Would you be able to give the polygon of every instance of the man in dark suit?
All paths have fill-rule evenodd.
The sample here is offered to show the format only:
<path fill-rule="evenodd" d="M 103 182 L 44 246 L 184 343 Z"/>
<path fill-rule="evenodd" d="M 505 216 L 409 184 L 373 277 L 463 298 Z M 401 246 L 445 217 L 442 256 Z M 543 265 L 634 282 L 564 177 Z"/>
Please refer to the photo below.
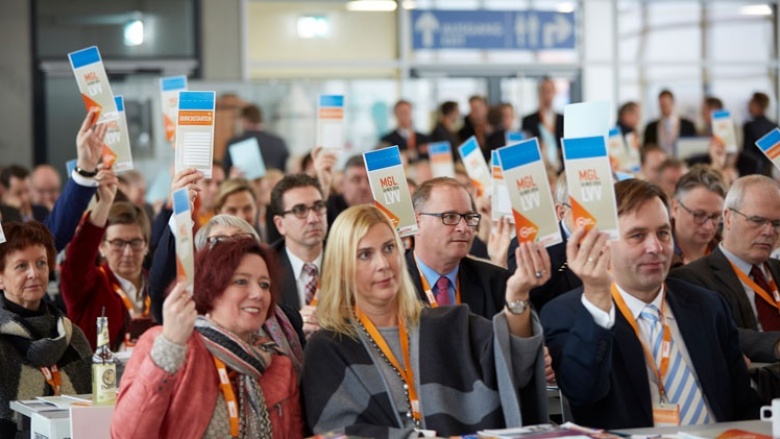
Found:
<path fill-rule="evenodd" d="M 316 319 L 312 302 L 317 292 L 321 273 L 324 242 L 328 227 L 326 212 L 327 208 L 322 196 L 322 191 L 317 179 L 306 174 L 297 174 L 287 175 L 272 189 L 270 207 L 274 223 L 283 238 L 271 245 L 277 252 L 282 270 L 279 277 L 281 281 L 282 303 L 294 309 L 300 309 L 304 325 L 304 332 L 309 333 L 316 330 Z"/>
<path fill-rule="evenodd" d="M 566 245 L 573 229 L 573 217 L 569 200 L 565 173 L 561 173 L 556 181 L 554 196 L 555 208 L 563 241 L 547 248 L 551 263 L 551 278 L 540 287 L 532 289 L 530 293 L 530 300 L 537 312 L 541 312 L 543 306 L 551 300 L 582 285 L 581 281 L 568 267 L 566 257 Z M 509 272 L 513 273 L 517 266 L 515 251 L 519 245 L 516 237 L 511 240 L 507 256 L 507 267 Z"/>
<path fill-rule="evenodd" d="M 581 425 L 606 429 L 652 427 L 662 415 L 668 415 L 683 425 L 731 421 L 757 418 L 760 401 L 750 384 L 745 363 L 739 350 L 738 334 L 724 300 L 712 292 L 675 279 L 666 280 L 674 249 L 666 193 L 651 183 L 636 178 L 619 182 L 615 185 L 619 222 L 619 238 L 608 243 L 608 235 L 595 229 L 587 233 L 579 227 L 571 236 L 567 249 L 569 267 L 583 280 L 583 288 L 565 294 L 548 303 L 542 312 L 541 319 L 559 386 L 569 401 L 574 421 Z"/>
<path fill-rule="evenodd" d="M 675 108 L 674 97 L 671 91 L 664 89 L 659 94 L 658 99 L 661 118 L 648 123 L 644 132 L 644 140 L 643 145 L 654 144 L 659 145 L 672 156 L 676 156 L 676 147 L 678 139 L 682 137 L 696 137 L 696 132 L 695 125 L 690 120 L 681 117 L 675 113 Z"/>
<path fill-rule="evenodd" d="M 561 145 L 561 140 L 564 135 L 564 116 L 553 111 L 553 102 L 556 95 L 556 89 L 554 81 L 548 77 L 544 77 L 539 84 L 538 95 L 539 107 L 537 111 L 522 118 L 521 123 L 521 129 L 526 132 L 530 133 L 530 137 L 537 137 L 547 152 L 553 147 L 557 153 L 554 155 L 548 152 L 545 156 L 550 160 L 557 160 L 557 163 L 550 163 L 557 168 L 562 168 L 563 163 Z M 547 145 L 546 140 L 550 136 L 554 136 L 555 141 L 555 145 Z M 542 129 L 547 133 L 542 136 Z"/>
<path fill-rule="evenodd" d="M 283 139 L 268 132 L 263 129 L 263 117 L 261 109 L 254 105 L 248 105 L 242 109 L 241 118 L 244 132 L 243 134 L 228 141 L 223 160 L 226 174 L 230 177 L 230 171 L 233 164 L 229 150 L 231 145 L 243 141 L 253 138 L 257 139 L 261 155 L 266 167 L 285 171 L 290 153 Z"/>
<path fill-rule="evenodd" d="M 772 168 L 772 164 L 758 148 L 755 144 L 755 142 L 773 129 L 779 126 L 767 118 L 765 114 L 769 104 L 769 97 L 763 93 L 758 92 L 754 93 L 748 105 L 748 110 L 752 119 L 743 125 L 743 155 L 749 159 L 737 164 L 741 176 L 753 173 L 759 173 L 768 175 Z"/>
<path fill-rule="evenodd" d="M 759 175 L 751 175 L 739 179 L 732 185 L 725 199 L 723 241 L 710 254 L 690 264 L 672 271 L 671 276 L 704 287 L 721 295 L 729 305 L 733 319 L 739 329 L 741 350 L 754 362 L 776 362 L 780 357 L 780 317 L 775 297 L 778 288 L 772 288 L 780 279 L 780 262 L 769 257 L 778 237 L 778 227 L 774 224 L 780 224 L 780 185 L 775 180 Z"/>
<path fill-rule="evenodd" d="M 440 105 L 438 119 L 436 124 L 429 136 L 430 143 L 448 141 L 453 149 L 459 146 L 460 141 L 455 127 L 460 116 L 460 112 L 457 102 L 451 101 L 446 101 Z M 458 153 L 453 153 L 453 157 L 458 157 Z"/>
<path fill-rule="evenodd" d="M 0 184 L 3 188 L 3 195 L 2 200 L 4 204 L 14 207 L 20 212 L 23 221 L 35 220 L 41 222 L 43 222 L 49 214 L 49 210 L 45 206 L 33 204 L 31 200 L 30 179 L 30 172 L 26 168 L 16 165 L 12 165 L 3 169 L 0 173 Z"/>
<path fill-rule="evenodd" d="M 413 124 L 412 109 L 412 105 L 409 101 L 403 100 L 399 100 L 394 107 L 394 114 L 397 125 L 396 129 L 382 136 L 380 140 L 381 146 L 384 147 L 397 145 L 402 153 L 406 155 L 409 161 L 413 162 L 419 159 L 423 159 L 428 157 L 427 148 L 429 141 L 428 136 L 415 131 Z"/>
<path fill-rule="evenodd" d="M 407 267 L 416 287 L 421 300 L 435 306 L 467 304 L 474 313 L 490 319 L 503 309 L 508 273 L 505 269 L 467 257 L 480 219 L 470 194 L 457 180 L 450 178 L 435 178 L 420 185 L 413 195 L 413 203 L 419 231 L 415 238 L 415 247 L 407 253 Z"/>

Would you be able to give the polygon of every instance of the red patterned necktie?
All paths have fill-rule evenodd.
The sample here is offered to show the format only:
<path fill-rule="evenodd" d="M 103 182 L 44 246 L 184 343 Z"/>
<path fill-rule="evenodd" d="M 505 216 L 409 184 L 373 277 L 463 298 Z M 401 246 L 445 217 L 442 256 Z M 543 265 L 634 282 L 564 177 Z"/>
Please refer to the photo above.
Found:
<path fill-rule="evenodd" d="M 318 269 L 314 264 L 304 263 L 303 270 L 308 277 L 308 279 L 305 285 L 305 302 L 308 306 L 314 298 L 316 293 L 317 288 L 318 274 Z"/>
<path fill-rule="evenodd" d="M 780 314 L 777 308 L 767 302 L 756 293 L 754 299 L 759 320 L 764 331 L 776 331 L 780 330 Z M 757 266 L 753 265 L 750 274 L 756 284 L 771 296 L 773 291 L 762 272 Z"/>
<path fill-rule="evenodd" d="M 449 292 L 449 281 L 447 277 L 441 276 L 436 283 L 436 289 L 437 291 L 436 296 L 436 300 L 439 305 L 451 305 L 450 297 Z"/>

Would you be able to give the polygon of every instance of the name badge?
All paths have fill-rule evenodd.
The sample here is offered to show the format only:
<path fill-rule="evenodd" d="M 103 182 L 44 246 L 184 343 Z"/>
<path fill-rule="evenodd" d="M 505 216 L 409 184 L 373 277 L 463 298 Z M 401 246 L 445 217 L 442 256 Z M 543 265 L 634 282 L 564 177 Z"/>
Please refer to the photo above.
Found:
<path fill-rule="evenodd" d="M 676 426 L 680 425 L 680 413 L 678 404 L 670 403 L 657 403 L 653 405 L 653 419 L 655 427 Z"/>

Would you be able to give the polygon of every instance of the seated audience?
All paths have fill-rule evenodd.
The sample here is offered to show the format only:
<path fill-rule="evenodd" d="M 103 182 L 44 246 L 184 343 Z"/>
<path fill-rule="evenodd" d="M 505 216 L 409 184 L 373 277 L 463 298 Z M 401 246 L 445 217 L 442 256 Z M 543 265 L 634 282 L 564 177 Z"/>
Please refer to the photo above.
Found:
<path fill-rule="evenodd" d="M 681 177 L 687 173 L 688 169 L 685 162 L 672 158 L 666 158 L 660 165 L 657 171 L 657 180 L 655 182 L 666 194 L 670 199 L 674 196 L 676 186 Z"/>
<path fill-rule="evenodd" d="M 69 317 L 83 330 L 94 350 L 96 342 L 96 318 L 104 313 L 108 318 L 110 346 L 113 351 L 131 347 L 136 339 L 151 325 L 151 303 L 148 291 L 148 276 L 142 265 L 147 252 L 150 232 L 149 220 L 141 208 L 129 202 L 114 202 L 118 183 L 115 174 L 110 171 L 101 171 L 97 177 L 100 184 L 98 190 L 99 200 L 84 221 L 67 249 L 66 258 L 61 268 L 61 295 L 67 308 Z M 99 254 L 104 262 L 97 264 Z"/>
<path fill-rule="evenodd" d="M 780 360 L 780 315 L 776 299 L 776 283 L 780 281 L 780 262 L 769 257 L 780 235 L 780 183 L 765 176 L 753 175 L 738 179 L 726 195 L 723 213 L 723 241 L 706 256 L 686 266 L 673 271 L 672 276 L 716 292 L 724 299 L 729 306 L 734 322 L 739 329 L 740 348 L 752 362 L 774 362 Z"/>
<path fill-rule="evenodd" d="M 666 161 L 669 156 L 660 146 L 654 145 L 645 145 L 640 150 L 640 173 L 639 177 L 655 184 L 659 184 L 658 172 L 662 164 Z"/>
<path fill-rule="evenodd" d="M 33 399 L 37 397 L 64 394 L 82 394 L 91 392 L 91 364 L 92 350 L 83 332 L 55 307 L 43 301 L 56 254 L 53 237 L 43 224 L 33 221 L 25 223 L 2 223 L 2 229 L 8 241 L 0 245 L 0 337 L 0 368 L 2 375 L 0 382 L 0 438 L 30 437 L 29 433 L 17 432 L 17 415 L 9 406 L 9 401 Z"/>
<path fill-rule="evenodd" d="M 226 148 L 226 152 L 223 159 L 225 168 L 225 173 L 230 176 L 232 167 L 233 169 L 232 157 L 229 152 L 230 146 L 236 143 L 255 138 L 258 144 L 259 150 L 265 164 L 266 168 L 272 168 L 285 171 L 290 154 L 287 146 L 284 140 L 266 130 L 263 124 L 263 113 L 260 107 L 253 105 L 247 105 L 241 111 L 241 123 L 243 130 L 242 134 L 229 140 Z"/>
<path fill-rule="evenodd" d="M 558 384 L 569 402 L 574 422 L 584 426 L 609 429 L 651 427 L 666 415 L 681 425 L 706 424 L 757 418 L 760 401 L 751 386 L 739 346 L 739 336 L 725 301 L 713 292 L 667 276 L 673 252 L 672 232 L 669 218 L 667 197 L 659 187 L 640 179 L 628 179 L 615 184 L 620 238 L 607 243 L 608 235 L 594 228 L 587 232 L 582 227 L 574 231 L 567 244 L 568 266 L 583 280 L 583 288 L 565 294 L 549 302 L 542 311 L 541 317 Z"/>
<path fill-rule="evenodd" d="M 769 160 L 759 149 L 755 144 L 755 142 L 769 132 L 778 127 L 777 123 L 770 120 L 766 117 L 766 113 L 769 107 L 770 101 L 769 96 L 764 93 L 756 92 L 752 96 L 748 104 L 748 111 L 751 119 L 743 124 L 743 144 L 742 155 L 746 156 L 745 160 L 741 160 L 738 164 L 739 170 L 739 174 L 743 176 L 755 173 L 769 175 L 773 166 Z"/>
<path fill-rule="evenodd" d="M 671 212 L 674 243 L 674 253 L 672 259 L 672 269 L 692 262 L 711 253 L 717 246 L 720 239 L 719 230 L 723 217 L 723 205 L 726 194 L 726 185 L 719 173 L 705 165 L 696 165 L 678 181 L 672 200 Z"/>
<path fill-rule="evenodd" d="M 42 205 L 50 211 L 53 209 L 54 205 L 61 193 L 62 186 L 59 172 L 53 166 L 46 164 L 42 164 L 35 167 L 32 173 L 30 182 L 31 200 L 34 205 Z"/>
<path fill-rule="evenodd" d="M 35 220 L 41 222 L 45 220 L 49 213 L 48 209 L 41 205 L 33 204 L 31 199 L 30 182 L 30 173 L 26 168 L 16 165 L 11 165 L 4 168 L 0 173 L 0 183 L 3 187 L 3 195 L 2 202 L 7 205 L 19 210 L 23 221 Z"/>
<path fill-rule="evenodd" d="M 672 156 L 676 156 L 678 139 L 682 137 L 696 137 L 696 132 L 695 125 L 689 120 L 678 115 L 675 110 L 674 96 L 670 90 L 664 89 L 658 94 L 658 100 L 660 115 L 659 119 L 654 120 L 648 123 L 644 131 L 644 146 L 654 144 L 659 146 L 666 152 Z"/>
<path fill-rule="evenodd" d="M 541 331 L 535 314 L 528 305 L 528 291 L 546 280 L 546 276 L 538 277 L 533 274 L 550 263 L 539 246 L 523 247 L 523 266 L 510 278 L 504 299 L 509 305 L 490 322 L 469 312 L 467 307 L 423 307 L 407 274 L 400 240 L 390 220 L 376 206 L 358 206 L 346 210 L 333 224 L 325 256 L 322 289 L 317 311 L 321 329 L 310 338 L 306 348 L 303 381 L 305 408 L 308 424 L 316 434 L 333 431 L 356 436 L 406 438 L 427 429 L 431 436 L 448 437 L 474 433 L 485 428 L 502 428 L 546 422 L 547 418 Z"/>
<path fill-rule="evenodd" d="M 236 216 L 242 219 L 251 225 L 257 230 L 257 220 L 258 212 L 256 191 L 250 182 L 242 178 L 227 179 L 221 184 L 216 203 L 215 208 L 217 214 L 222 214 Z"/>
<path fill-rule="evenodd" d="M 446 101 L 439 106 L 437 122 L 429 136 L 430 142 L 440 142 L 444 141 L 449 142 L 454 152 L 456 147 L 461 143 L 456 129 L 460 116 L 460 112 L 457 102 L 451 101 Z M 456 152 L 453 156 L 457 156 Z"/>
<path fill-rule="evenodd" d="M 163 305 L 164 323 L 146 332 L 135 349 L 123 375 L 111 427 L 112 438 L 198 438 L 202 437 L 279 438 L 303 438 L 303 426 L 296 374 L 289 358 L 283 355 L 274 343 L 259 332 L 274 308 L 278 295 L 270 273 L 274 271 L 273 251 L 249 237 L 230 240 L 215 240 L 196 255 L 194 290 L 191 295 L 182 283 L 174 287 Z"/>
<path fill-rule="evenodd" d="M 423 159 L 428 157 L 427 148 L 429 141 L 428 136 L 422 133 L 416 131 L 413 125 L 412 106 L 411 102 L 404 100 L 399 100 L 394 106 L 393 111 L 397 125 L 396 129 L 384 135 L 380 138 L 380 145 L 384 147 L 397 145 L 402 154 L 404 154 L 409 162 L 413 162 L 419 159 Z"/>

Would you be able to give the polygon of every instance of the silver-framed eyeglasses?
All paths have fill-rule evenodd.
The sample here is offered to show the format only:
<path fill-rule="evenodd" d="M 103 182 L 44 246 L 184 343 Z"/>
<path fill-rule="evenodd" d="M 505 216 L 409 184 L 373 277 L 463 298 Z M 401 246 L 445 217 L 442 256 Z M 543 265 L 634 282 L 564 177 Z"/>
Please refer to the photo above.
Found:
<path fill-rule="evenodd" d="M 704 212 L 700 211 L 694 211 L 686 206 L 679 200 L 676 202 L 687 212 L 692 216 L 695 224 L 699 225 L 703 225 L 708 221 L 712 221 L 716 226 L 720 225 L 723 221 L 722 213 L 718 213 L 710 215 Z"/>
<path fill-rule="evenodd" d="M 735 209 L 731 208 L 729 209 L 736 213 L 745 218 L 751 228 L 762 228 L 768 224 L 770 224 L 775 233 L 780 231 L 780 220 L 770 220 L 770 219 L 758 216 L 749 216 Z"/>

